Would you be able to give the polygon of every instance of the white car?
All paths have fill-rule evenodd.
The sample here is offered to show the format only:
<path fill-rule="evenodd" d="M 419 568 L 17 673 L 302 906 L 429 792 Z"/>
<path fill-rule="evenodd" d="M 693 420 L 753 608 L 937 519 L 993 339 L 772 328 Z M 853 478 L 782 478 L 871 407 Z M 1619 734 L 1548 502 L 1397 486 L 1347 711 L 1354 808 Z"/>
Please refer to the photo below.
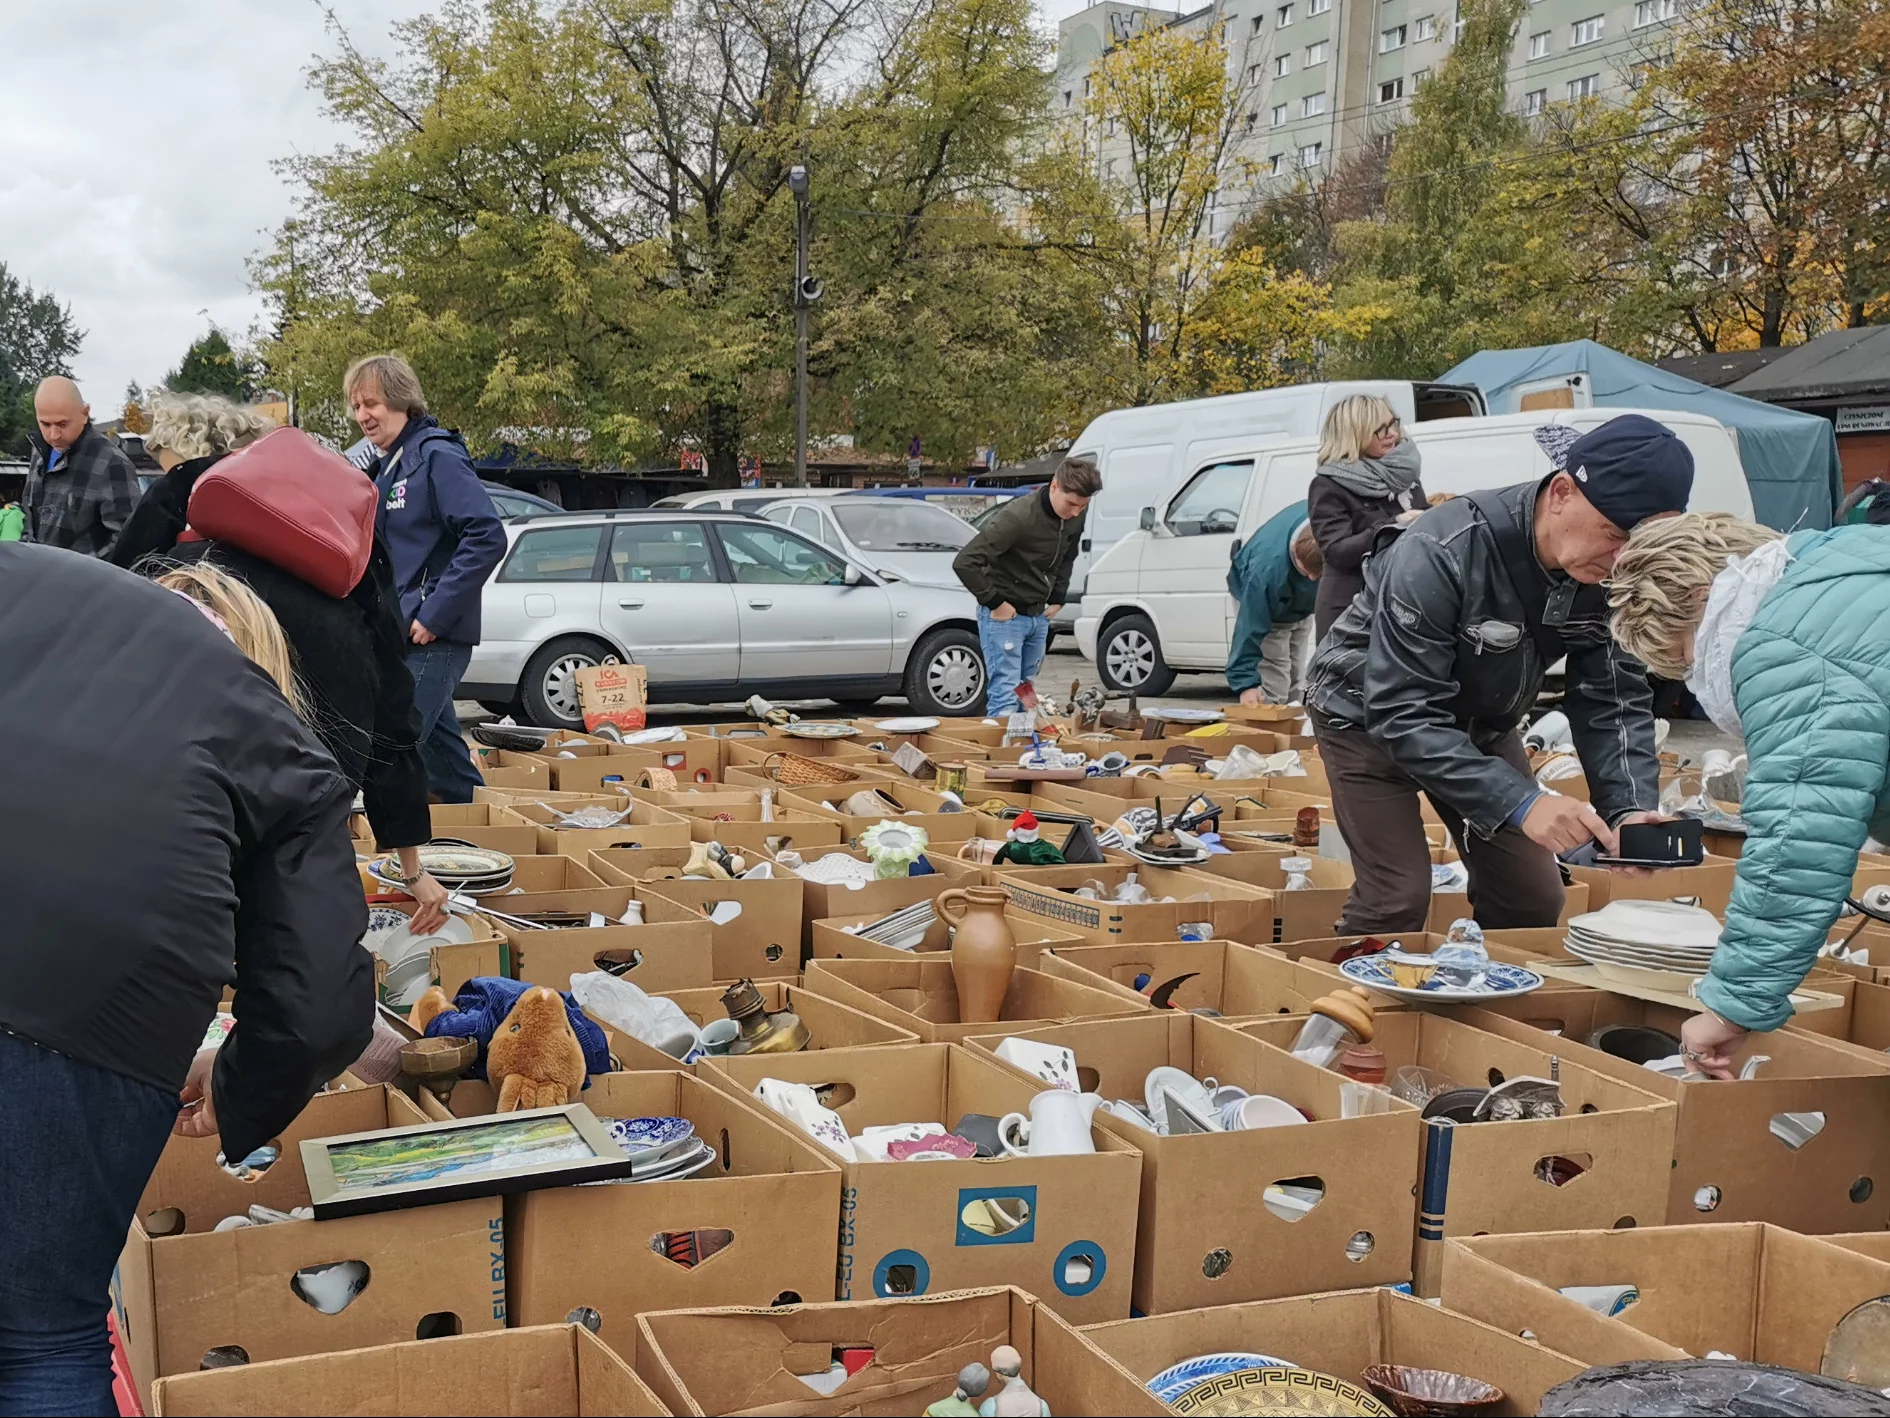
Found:
<path fill-rule="evenodd" d="M 616 511 L 508 521 L 509 551 L 482 593 L 483 634 L 456 695 L 548 728 L 581 725 L 575 673 L 583 667 L 626 660 L 646 666 L 651 702 L 735 703 L 756 692 L 772 698 L 824 698 L 863 709 L 884 695 L 903 694 L 916 713 L 943 716 L 982 712 L 986 674 L 976 630 L 976 604 L 968 592 L 889 579 L 781 526 L 744 514 L 710 511 Z"/>
<path fill-rule="evenodd" d="M 713 489 L 675 495 L 661 499 L 652 505 L 652 510 L 688 510 L 711 511 L 716 510 L 758 513 L 769 504 L 788 496 L 815 497 L 843 495 L 853 489 L 786 489 L 779 487 L 754 488 Z"/>
<path fill-rule="evenodd" d="M 960 585 L 952 564 L 958 552 L 977 535 L 969 523 L 951 512 L 916 499 L 863 496 L 810 499 L 797 496 L 763 507 L 761 515 L 768 520 L 790 526 L 853 561 L 875 567 L 907 581 L 950 587 Z"/>
<path fill-rule="evenodd" d="M 1318 438 L 1287 437 L 1232 447 L 1199 465 L 1172 498 L 1140 510 L 1140 527 L 1119 541 L 1091 567 L 1075 632 L 1081 654 L 1097 664 L 1100 679 L 1111 689 L 1158 696 L 1170 687 L 1178 671 L 1223 673 L 1239 608 L 1225 585 L 1233 549 L 1273 516 L 1305 498 L 1317 464 Z M 1709 416 L 1683 412 L 1596 407 L 1420 422 L 1407 429 L 1423 453 L 1422 483 L 1428 492 L 1459 494 L 1548 477 L 1550 465 L 1532 435 L 1545 422 L 1590 429 L 1622 413 L 1639 412 L 1673 429 L 1696 458 L 1690 510 L 1728 512 L 1750 519 L 1753 509 L 1734 433 Z"/>

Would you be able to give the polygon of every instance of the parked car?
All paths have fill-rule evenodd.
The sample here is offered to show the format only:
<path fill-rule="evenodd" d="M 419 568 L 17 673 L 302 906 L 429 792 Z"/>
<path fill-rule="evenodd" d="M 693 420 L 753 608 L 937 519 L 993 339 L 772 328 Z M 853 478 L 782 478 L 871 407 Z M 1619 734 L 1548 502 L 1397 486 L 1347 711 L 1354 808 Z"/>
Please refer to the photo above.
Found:
<path fill-rule="evenodd" d="M 1140 509 L 1139 528 L 1121 539 L 1093 565 L 1075 631 L 1078 645 L 1109 689 L 1153 695 L 1167 691 L 1178 670 L 1223 672 L 1238 608 L 1225 586 L 1230 557 L 1244 538 L 1290 504 L 1304 499 L 1317 463 L 1316 437 L 1229 446 L 1198 466 L 1182 488 L 1165 502 Z M 1752 504 L 1734 434 L 1711 417 L 1690 413 L 1593 407 L 1418 423 L 1407 430 L 1423 452 L 1423 484 L 1429 492 L 1460 494 L 1547 476 L 1551 468 L 1532 435 L 1544 422 L 1591 429 L 1623 412 L 1642 412 L 1672 429 L 1690 448 L 1697 463 L 1690 508 L 1752 517 Z"/>
<path fill-rule="evenodd" d="M 980 519 L 1023 491 L 1036 491 L 1035 487 L 984 487 L 973 484 L 968 486 L 931 487 L 893 486 L 872 487 L 859 490 L 857 495 L 920 501 L 932 506 L 941 507 L 976 526 Z"/>
<path fill-rule="evenodd" d="M 736 513 L 649 511 L 576 513 L 506 523 L 509 551 L 483 592 L 483 641 L 475 651 L 457 695 L 549 728 L 580 725 L 576 672 L 587 666 L 630 659 L 647 667 L 651 702 L 728 703 L 758 692 L 772 698 L 826 698 L 863 709 L 885 694 L 903 694 L 917 713 L 942 716 L 981 712 L 986 674 L 976 632 L 975 603 L 967 591 L 892 579 L 779 525 Z"/>
<path fill-rule="evenodd" d="M 1104 486 L 1091 503 L 1071 581 L 1070 599 L 1055 623 L 1062 629 L 1091 612 L 1085 603 L 1089 570 L 1121 539 L 1137 529 L 1141 508 L 1164 503 L 1195 471 L 1215 459 L 1268 444 L 1308 439 L 1317 444 L 1327 412 L 1339 401 L 1356 393 L 1384 397 L 1408 427 L 1481 416 L 1487 411 L 1482 395 L 1476 388 L 1396 380 L 1315 383 L 1110 411 L 1089 422 L 1068 454 L 1097 462 Z"/>
<path fill-rule="evenodd" d="M 497 514 L 504 519 L 549 515 L 565 515 L 566 509 L 542 497 L 507 486 L 482 480 L 482 485 L 490 496 Z"/>
<path fill-rule="evenodd" d="M 765 487 L 761 488 L 716 489 L 674 495 L 659 500 L 651 506 L 658 510 L 732 511 L 758 513 L 766 506 L 785 497 L 827 497 L 843 495 L 852 492 L 850 488 L 838 489 Z"/>
<path fill-rule="evenodd" d="M 790 526 L 849 559 L 919 583 L 946 586 L 959 585 L 952 563 L 957 553 L 976 535 L 973 528 L 961 517 L 924 501 L 862 496 L 810 499 L 796 497 L 766 506 L 761 515 L 771 521 Z"/>

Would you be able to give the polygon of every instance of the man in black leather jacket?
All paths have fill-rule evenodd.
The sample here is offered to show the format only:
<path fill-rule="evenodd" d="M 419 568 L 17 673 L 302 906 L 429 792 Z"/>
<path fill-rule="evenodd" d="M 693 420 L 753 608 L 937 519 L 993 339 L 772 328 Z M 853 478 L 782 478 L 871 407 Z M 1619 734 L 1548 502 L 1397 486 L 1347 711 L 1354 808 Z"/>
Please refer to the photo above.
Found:
<path fill-rule="evenodd" d="M 1448 828 L 1468 868 L 1470 909 L 1485 928 L 1552 927 L 1563 909 L 1563 887 L 1555 854 L 1595 841 L 1612 854 L 1619 824 L 1655 817 L 1658 796 L 1651 695 L 1644 669 L 1609 637 L 1604 580 L 1634 524 L 1684 510 L 1692 484 L 1692 455 L 1674 434 L 1648 418 L 1626 414 L 1580 436 L 1565 427 L 1545 428 L 1536 435 L 1558 470 L 1544 480 L 1446 501 L 1401 532 L 1388 528 L 1368 565 L 1364 586 L 1316 651 L 1306 696 L 1356 880 L 1339 924 L 1341 934 L 1422 931 L 1428 914 L 1431 864 L 1417 797 L 1423 791 Z M 1543 790 L 1533 780 L 1517 730 L 1533 706 L 1549 666 L 1566 654 L 1567 713 L 1594 805 Z"/>
<path fill-rule="evenodd" d="M 6 543 L 0 549 L 0 733 L 9 750 L 0 782 L 0 862 L 5 862 L 5 927 L 0 940 L 0 1209 L 9 1219 L 9 1262 L 0 1285 L 0 1413 L 114 1413 L 105 1322 L 111 1276 L 141 1194 L 173 1129 L 188 1136 L 220 1135 L 225 1156 L 237 1162 L 282 1132 L 322 1084 L 349 1066 L 370 1040 L 373 1016 L 373 962 L 359 945 L 367 913 L 345 825 L 352 795 L 335 765 L 271 680 L 193 603 L 126 571 L 54 548 Z M 236 1027 L 220 1051 L 199 1052 L 225 986 L 234 983 Z M 206 1230 L 218 1217 L 190 1215 L 191 1230 Z"/>

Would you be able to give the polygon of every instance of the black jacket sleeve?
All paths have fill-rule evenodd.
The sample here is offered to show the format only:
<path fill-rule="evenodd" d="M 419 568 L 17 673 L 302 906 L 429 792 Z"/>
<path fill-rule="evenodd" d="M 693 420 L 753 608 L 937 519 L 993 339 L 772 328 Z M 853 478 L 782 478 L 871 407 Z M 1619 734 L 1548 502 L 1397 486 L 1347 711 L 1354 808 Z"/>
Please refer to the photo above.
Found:
<path fill-rule="evenodd" d="M 199 475 L 214 463 L 214 458 L 181 463 L 155 481 L 139 500 L 117 537 L 107 558 L 112 564 L 128 569 L 133 568 L 147 556 L 169 554 L 188 525 L 187 512 L 190 496 Z"/>
<path fill-rule="evenodd" d="M 1501 758 L 1481 751 L 1457 721 L 1450 706 L 1461 688 L 1456 672 L 1459 630 L 1464 617 L 1464 572 L 1455 550 L 1424 531 L 1422 521 L 1400 535 L 1374 559 L 1367 577 L 1375 577 L 1377 609 L 1364 669 L 1363 700 L 1367 730 L 1414 781 L 1463 816 L 1480 835 L 1491 838 L 1537 785 Z"/>
<path fill-rule="evenodd" d="M 363 806 L 381 851 L 422 845 L 432 838 L 428 776 L 418 743 L 420 723 L 413 701 L 413 682 L 405 660 L 406 643 L 398 613 L 398 598 L 393 585 L 391 562 L 382 541 L 377 535 L 366 573 L 350 596 L 367 621 L 379 681 L 367 765 L 362 785 Z"/>
<path fill-rule="evenodd" d="M 1376 536 L 1378 523 L 1359 528 L 1355 503 L 1330 479 L 1316 476 L 1308 488 L 1308 519 L 1328 569 L 1341 574 L 1358 574 Z"/>
<path fill-rule="evenodd" d="M 299 811 L 286 814 L 238 864 L 234 883 L 237 891 L 235 1028 L 217 1059 L 211 1088 L 226 1158 L 245 1157 L 287 1127 L 319 1089 L 360 1055 L 371 1037 L 374 1006 L 373 962 L 358 942 L 366 927 L 365 903 L 345 825 L 351 797 L 340 777 L 331 777 L 331 788 Z"/>
<path fill-rule="evenodd" d="M 1578 755 L 1589 781 L 1593 807 L 1610 824 L 1629 812 L 1659 808 L 1658 759 L 1655 747 L 1651 689 L 1644 668 L 1619 647 L 1603 626 L 1598 634 L 1578 638 L 1573 632 L 1564 636 L 1567 651 L 1565 708 Z"/>

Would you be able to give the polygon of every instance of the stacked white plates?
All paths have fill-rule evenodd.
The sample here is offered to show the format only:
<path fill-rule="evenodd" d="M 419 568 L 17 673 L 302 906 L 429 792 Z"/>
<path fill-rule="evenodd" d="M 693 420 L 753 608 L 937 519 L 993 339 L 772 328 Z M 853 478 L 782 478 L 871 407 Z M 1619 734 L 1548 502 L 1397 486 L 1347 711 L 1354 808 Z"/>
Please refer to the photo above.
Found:
<path fill-rule="evenodd" d="M 931 901 L 924 901 L 902 909 L 878 920 L 861 926 L 855 933 L 861 937 L 901 950 L 915 950 L 936 920 L 935 906 Z"/>
<path fill-rule="evenodd" d="M 1565 943 L 1569 953 L 1595 966 L 1605 978 L 1638 987 L 1687 992 L 1691 982 L 1706 973 L 1719 940 L 1721 924 L 1710 911 L 1673 901 L 1624 899 L 1571 919 Z"/>

